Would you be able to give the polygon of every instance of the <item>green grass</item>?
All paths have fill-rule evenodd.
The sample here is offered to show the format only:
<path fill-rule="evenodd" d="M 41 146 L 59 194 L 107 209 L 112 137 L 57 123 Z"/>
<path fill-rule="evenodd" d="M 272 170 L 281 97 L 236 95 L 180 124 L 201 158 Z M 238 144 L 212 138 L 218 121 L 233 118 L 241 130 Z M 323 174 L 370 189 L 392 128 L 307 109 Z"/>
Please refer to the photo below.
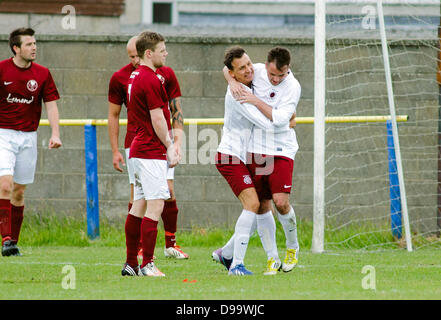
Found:
<path fill-rule="evenodd" d="M 20 243 L 23 257 L 0 257 L 0 299 L 85 299 L 89 299 L 198 300 L 263 300 L 322 299 L 441 299 L 441 251 L 435 247 L 428 247 L 409 253 L 403 249 L 373 250 L 344 249 L 320 254 L 312 254 L 309 249 L 311 228 L 304 222 L 298 223 L 301 248 L 299 266 L 290 273 L 281 272 L 275 276 L 263 276 L 266 258 L 256 235 L 252 237 L 245 261 L 248 268 L 256 274 L 251 277 L 230 277 L 222 266 L 211 261 L 211 252 L 228 241 L 232 231 L 198 228 L 177 234 L 179 243 L 190 255 L 190 259 L 185 261 L 172 260 L 164 258 L 162 250 L 164 244 L 163 233 L 160 227 L 156 253 L 156 264 L 166 274 L 166 278 L 154 279 L 145 277 L 127 278 L 119 275 L 125 258 L 123 224 L 102 221 L 99 240 L 90 241 L 85 233 L 84 222 L 71 218 L 57 218 L 49 216 L 29 216 L 25 218 Z M 375 290 L 362 288 L 362 280 L 369 274 L 362 274 L 362 268 L 368 264 L 375 268 Z M 62 272 L 66 264 L 75 268 L 75 289 L 63 289 L 63 279 L 67 274 Z M 283 235 L 280 229 L 278 235 L 279 255 L 284 257 L 284 244 Z"/>
<path fill-rule="evenodd" d="M 93 245 L 88 247 L 61 247 L 55 246 L 23 247 L 23 257 L 3 257 L 0 266 L 0 299 L 138 299 L 157 300 L 167 299 L 191 300 L 195 299 L 238 300 L 337 299 L 441 299 L 441 251 L 425 250 L 409 253 L 402 250 L 363 253 L 348 251 L 319 254 L 313 254 L 307 251 L 301 253 L 299 266 L 290 273 L 280 273 L 275 276 L 263 276 L 265 257 L 262 249 L 250 246 L 245 263 L 256 274 L 251 277 L 229 277 L 222 266 L 211 261 L 210 254 L 217 247 L 185 247 L 191 258 L 186 261 L 180 261 L 165 259 L 160 248 L 156 252 L 156 264 L 166 274 L 165 278 L 155 278 L 139 277 L 133 278 L 121 277 L 120 270 L 125 256 L 124 247 L 102 247 Z M 375 268 L 376 290 L 362 288 L 362 279 L 368 274 L 362 274 L 362 268 L 366 265 L 371 265 Z M 68 274 L 62 272 L 65 265 L 72 265 L 75 270 L 75 289 L 62 289 L 63 278 Z"/>

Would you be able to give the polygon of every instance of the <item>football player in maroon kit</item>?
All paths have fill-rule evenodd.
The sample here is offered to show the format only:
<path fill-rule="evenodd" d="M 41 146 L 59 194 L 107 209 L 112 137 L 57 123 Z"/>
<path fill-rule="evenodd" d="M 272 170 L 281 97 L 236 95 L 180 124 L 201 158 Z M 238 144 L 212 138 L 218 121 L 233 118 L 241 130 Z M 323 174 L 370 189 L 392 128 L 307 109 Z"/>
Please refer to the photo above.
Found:
<path fill-rule="evenodd" d="M 138 67 L 140 62 L 136 48 L 136 35 L 127 42 L 127 51 L 130 63 L 125 66 L 113 74 L 109 84 L 108 99 L 109 103 L 108 122 L 109 137 L 113 156 L 113 165 L 116 170 L 122 172 L 120 164 L 126 165 L 129 177 L 130 191 L 130 198 L 128 206 L 128 211 L 130 211 L 133 201 L 133 194 L 135 179 L 133 170 L 133 166 L 129 157 L 131 143 L 136 134 L 136 128 L 131 118 L 129 110 L 127 110 L 128 123 L 124 145 L 126 157 L 126 163 L 118 148 L 119 124 L 119 119 L 123 103 L 127 108 L 127 83 L 132 72 Z M 170 199 L 166 200 L 163 211 L 161 216 L 165 232 L 165 248 L 164 253 L 166 257 L 170 257 L 178 259 L 186 259 L 190 256 L 181 250 L 181 248 L 176 244 L 175 235 L 177 228 L 178 207 L 177 207 L 174 189 L 174 168 L 169 168 L 167 172 L 167 181 L 170 191 Z M 166 66 L 162 66 L 156 70 L 165 80 L 164 85 L 168 96 L 174 136 L 174 143 L 179 154 L 181 154 L 181 144 L 183 128 L 183 116 L 180 99 L 181 93 L 179 84 L 175 74 L 172 68 Z M 142 257 L 142 245 L 137 256 Z"/>
<path fill-rule="evenodd" d="M 51 135 L 48 145 L 49 149 L 58 148 L 62 145 L 59 132 L 59 116 L 56 101 L 60 97 L 50 72 L 47 68 L 35 63 L 37 48 L 34 29 L 26 28 L 20 28 L 13 31 L 9 37 L 9 44 L 14 56 L 0 62 L 0 230 L 2 238 L 2 256 L 14 256 L 21 255 L 17 244 L 23 219 L 24 201 L 24 193 L 27 185 L 33 183 L 37 159 L 37 132 L 42 110 L 42 101 L 44 103 L 51 128 Z"/>
<path fill-rule="evenodd" d="M 126 262 L 122 270 L 122 276 L 149 276 L 160 277 L 165 275 L 156 267 L 153 261 L 153 255 L 156 243 L 158 222 L 163 210 L 165 200 L 171 198 L 167 182 L 167 167 L 173 168 L 179 162 L 180 158 L 171 136 L 170 111 L 168 107 L 169 99 L 164 86 L 165 80 L 163 76 L 158 73 L 158 68 L 164 66 L 167 54 L 164 38 L 158 33 L 146 31 L 137 36 L 136 46 L 141 65 L 133 72 L 129 79 L 127 97 L 129 113 L 136 128 L 136 135 L 131 144 L 129 157 L 132 161 L 135 176 L 134 197 L 133 205 L 127 217 L 125 226 L 126 242 Z M 142 263 L 139 267 L 137 257 L 138 246 L 140 239 L 142 244 L 143 252 Z"/>

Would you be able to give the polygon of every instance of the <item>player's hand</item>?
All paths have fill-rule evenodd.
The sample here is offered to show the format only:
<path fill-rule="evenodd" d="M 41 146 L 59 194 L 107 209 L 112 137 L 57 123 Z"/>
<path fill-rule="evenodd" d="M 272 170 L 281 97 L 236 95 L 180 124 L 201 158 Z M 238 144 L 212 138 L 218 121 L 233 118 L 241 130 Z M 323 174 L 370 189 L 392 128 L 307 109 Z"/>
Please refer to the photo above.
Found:
<path fill-rule="evenodd" d="M 246 91 L 241 84 L 241 83 L 235 80 L 229 82 L 230 90 L 231 93 L 234 99 L 238 100 L 241 95 Z"/>
<path fill-rule="evenodd" d="M 248 91 L 244 90 L 242 92 L 237 100 L 238 102 L 243 103 L 247 103 L 255 105 L 259 103 L 259 100 L 255 95 Z"/>
<path fill-rule="evenodd" d="M 178 164 L 179 160 L 178 156 L 176 152 L 176 149 L 174 144 L 171 144 L 167 149 L 167 158 L 170 169 L 171 168 L 175 167 Z"/>
<path fill-rule="evenodd" d="M 123 157 L 119 151 L 113 154 L 113 165 L 114 169 L 120 172 L 123 172 L 122 168 L 120 167 L 120 163 L 124 166 L 125 166 L 125 162 Z"/>
<path fill-rule="evenodd" d="M 177 153 L 178 159 L 178 164 L 181 161 L 182 157 L 182 152 L 181 145 L 178 143 L 173 144 L 175 145 L 176 155 Z"/>
<path fill-rule="evenodd" d="M 49 149 L 56 149 L 62 146 L 62 143 L 59 137 L 57 136 L 51 136 L 50 140 L 49 141 Z"/>
<path fill-rule="evenodd" d="M 295 117 L 296 119 L 296 113 L 294 113 L 290 120 L 289 125 L 290 128 L 294 128 L 296 126 L 296 122 Z"/>

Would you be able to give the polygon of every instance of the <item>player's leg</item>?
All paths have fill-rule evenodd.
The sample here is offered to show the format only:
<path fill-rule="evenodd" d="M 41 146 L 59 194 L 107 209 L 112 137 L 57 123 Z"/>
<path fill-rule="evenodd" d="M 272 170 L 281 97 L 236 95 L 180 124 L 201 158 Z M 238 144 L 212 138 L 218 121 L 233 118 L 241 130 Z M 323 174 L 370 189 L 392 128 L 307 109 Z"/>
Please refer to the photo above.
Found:
<path fill-rule="evenodd" d="M 143 260 L 141 266 L 141 274 L 145 276 L 164 276 L 164 274 L 154 265 L 153 258 L 157 237 L 157 225 L 164 208 L 164 200 L 170 198 L 170 194 L 167 182 L 167 160 L 136 159 L 141 165 L 141 170 L 139 178 L 147 205 L 147 210 L 145 215 L 142 220 L 141 227 L 141 238 L 143 253 Z M 139 179 L 138 178 L 135 174 L 135 179 Z"/>
<path fill-rule="evenodd" d="M 273 172 L 274 166 L 274 157 L 252 154 L 249 160 L 249 164 L 247 166 L 252 176 L 260 202 L 260 207 L 256 219 L 256 226 L 262 245 L 267 256 L 267 263 L 265 275 L 270 275 L 277 274 L 277 272 L 280 268 L 281 264 L 277 249 L 276 238 L 276 226 L 273 214 L 273 210 L 271 201 L 272 197 L 271 191 L 268 180 L 269 175 Z"/>
<path fill-rule="evenodd" d="M 128 206 L 128 212 L 129 212 L 134 201 L 134 185 L 135 181 L 134 172 L 132 161 L 129 157 L 130 152 L 130 148 L 126 148 L 125 150 L 126 160 L 126 166 L 128 174 L 130 187 L 130 196 Z"/>
<path fill-rule="evenodd" d="M 176 234 L 177 228 L 178 212 L 179 212 L 176 201 L 175 193 L 174 188 L 174 168 L 167 168 L 167 182 L 169 189 L 170 194 L 170 198 L 165 201 L 164 208 L 161 217 L 163 221 L 164 228 L 165 234 L 165 248 L 164 252 L 165 256 L 178 259 L 188 259 L 189 255 L 182 250 L 176 243 L 175 232 Z"/>
<path fill-rule="evenodd" d="M 153 257 L 156 244 L 158 230 L 157 225 L 164 207 L 164 199 L 151 199 L 147 201 L 147 210 L 146 214 L 142 220 L 141 229 L 141 239 L 143 250 L 143 258 L 141 266 L 141 271 L 142 275 L 147 276 L 165 276 L 155 265 L 153 261 Z"/>
<path fill-rule="evenodd" d="M 275 275 L 279 270 L 281 266 L 281 262 L 279 257 L 278 252 L 276 241 L 276 225 L 275 220 L 273 215 L 273 211 L 271 199 L 266 199 L 269 197 L 264 197 L 261 201 L 259 211 L 257 217 L 257 229 L 262 245 L 267 256 L 267 266 L 264 275 Z"/>
<path fill-rule="evenodd" d="M 226 180 L 235 195 L 242 203 L 243 209 L 236 223 L 235 230 L 235 234 L 232 240 L 234 244 L 233 253 L 229 274 L 246 275 L 253 274 L 245 269 L 243 262 L 246 251 L 251 230 L 255 222 L 255 216 L 259 206 L 259 203 L 252 179 L 244 163 L 238 159 L 229 155 L 218 153 L 215 160 L 217 169 Z M 219 249 L 212 253 L 213 258 L 219 257 L 221 263 L 222 259 L 218 255 L 222 256 L 222 252 Z"/>
<path fill-rule="evenodd" d="M 212 252 L 212 256 L 213 260 L 224 265 L 228 271 L 230 267 L 232 262 L 234 250 L 234 241 L 235 235 L 233 232 L 233 234 L 224 246 Z M 251 227 L 250 232 L 250 237 L 253 235 L 257 228 L 257 219 L 254 219 L 254 221 Z"/>
<path fill-rule="evenodd" d="M 253 187 L 242 190 L 238 197 L 242 204 L 243 209 L 235 225 L 234 244 L 233 259 L 229 270 L 229 274 L 236 275 L 249 275 L 253 274 L 244 267 L 244 260 L 247 249 L 251 231 L 256 219 L 256 214 L 259 207 L 259 203 L 256 191 L 254 187 Z"/>
<path fill-rule="evenodd" d="M 20 142 L 20 146 L 17 151 L 13 179 L 13 186 L 11 194 L 11 239 L 14 245 L 17 245 L 23 220 L 25 190 L 28 184 L 32 184 L 34 182 L 37 160 L 37 132 L 18 132 L 17 137 Z M 15 256 L 21 256 L 18 246 Z"/>
<path fill-rule="evenodd" d="M 2 256 L 9 256 L 18 251 L 14 247 L 11 240 L 11 205 L 10 201 L 12 193 L 13 183 L 13 177 L 16 158 L 17 148 L 13 142 L 15 134 L 14 130 L 0 129 L 0 231 L 2 238 Z"/>
<path fill-rule="evenodd" d="M 12 191 L 11 202 L 11 238 L 13 243 L 17 244 L 19 240 L 19 237 L 24 216 L 23 214 L 24 210 L 24 194 L 26 189 L 26 185 L 19 184 L 14 182 Z"/>
<path fill-rule="evenodd" d="M 278 212 L 278 218 L 283 228 L 285 234 L 287 251 L 282 267 L 283 271 L 287 272 L 292 270 L 296 265 L 298 261 L 298 257 L 299 248 L 297 234 L 296 216 L 293 208 L 290 203 L 290 194 L 292 187 L 292 177 L 294 161 L 290 159 L 277 157 L 275 161 L 274 172 L 269 178 L 273 200 Z"/>
<path fill-rule="evenodd" d="M 2 256 L 9 256 L 16 253 L 17 251 L 16 247 L 13 244 L 11 238 L 11 205 L 10 200 L 12 191 L 13 179 L 12 175 L 2 175 L 0 178 L 0 231 L 2 238 Z"/>
<path fill-rule="evenodd" d="M 139 275 L 138 254 L 141 238 L 141 224 L 146 211 L 147 201 L 146 203 L 140 177 L 142 170 L 141 163 L 134 161 L 132 162 L 134 185 L 134 199 L 126 219 L 125 226 L 126 248 L 126 261 L 123 267 L 122 274 L 124 276 L 135 276 Z"/>
<path fill-rule="evenodd" d="M 135 196 L 133 204 L 130 211 L 127 216 L 125 224 L 126 250 L 126 261 L 123 267 L 122 272 L 122 276 L 135 276 L 139 275 L 138 255 L 139 245 L 141 238 L 141 224 L 146 211 L 146 201 L 143 197 L 142 188 L 135 188 Z"/>

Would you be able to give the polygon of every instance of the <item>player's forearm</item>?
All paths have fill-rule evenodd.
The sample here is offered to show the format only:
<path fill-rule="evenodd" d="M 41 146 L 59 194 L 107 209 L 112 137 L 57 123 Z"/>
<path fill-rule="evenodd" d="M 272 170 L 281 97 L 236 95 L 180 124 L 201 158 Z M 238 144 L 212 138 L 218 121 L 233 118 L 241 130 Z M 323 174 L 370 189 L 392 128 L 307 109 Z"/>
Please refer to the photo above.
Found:
<path fill-rule="evenodd" d="M 57 105 L 55 101 L 53 101 L 45 103 L 48 120 L 51 128 L 52 133 L 51 134 L 56 137 L 60 138 L 59 121 L 59 114 Z"/>
<path fill-rule="evenodd" d="M 173 143 L 170 137 L 166 120 L 164 116 L 163 115 L 161 108 L 158 108 L 151 111 L 152 126 L 157 136 L 168 150 L 169 146 Z M 160 113 L 157 111 L 158 109 Z"/>
<path fill-rule="evenodd" d="M 228 67 L 224 66 L 223 71 L 222 69 L 224 76 L 224 77 L 228 84 L 230 84 L 232 82 L 237 82 L 237 80 L 235 79 L 230 75 Z"/>
<path fill-rule="evenodd" d="M 172 123 L 174 138 L 174 143 L 178 143 L 180 145 L 182 141 L 183 130 L 184 126 L 184 119 L 182 110 L 181 105 L 181 101 L 180 97 L 176 97 L 178 98 L 172 99 L 170 101 L 170 108 L 172 119 Z"/>
<path fill-rule="evenodd" d="M 119 126 L 119 117 L 109 113 L 108 120 L 108 130 L 110 143 L 112 151 L 112 153 L 114 153 L 118 151 Z"/>
<path fill-rule="evenodd" d="M 254 104 L 258 110 L 262 112 L 269 120 L 273 121 L 273 108 L 261 100 L 256 97 L 255 101 L 251 104 Z"/>

